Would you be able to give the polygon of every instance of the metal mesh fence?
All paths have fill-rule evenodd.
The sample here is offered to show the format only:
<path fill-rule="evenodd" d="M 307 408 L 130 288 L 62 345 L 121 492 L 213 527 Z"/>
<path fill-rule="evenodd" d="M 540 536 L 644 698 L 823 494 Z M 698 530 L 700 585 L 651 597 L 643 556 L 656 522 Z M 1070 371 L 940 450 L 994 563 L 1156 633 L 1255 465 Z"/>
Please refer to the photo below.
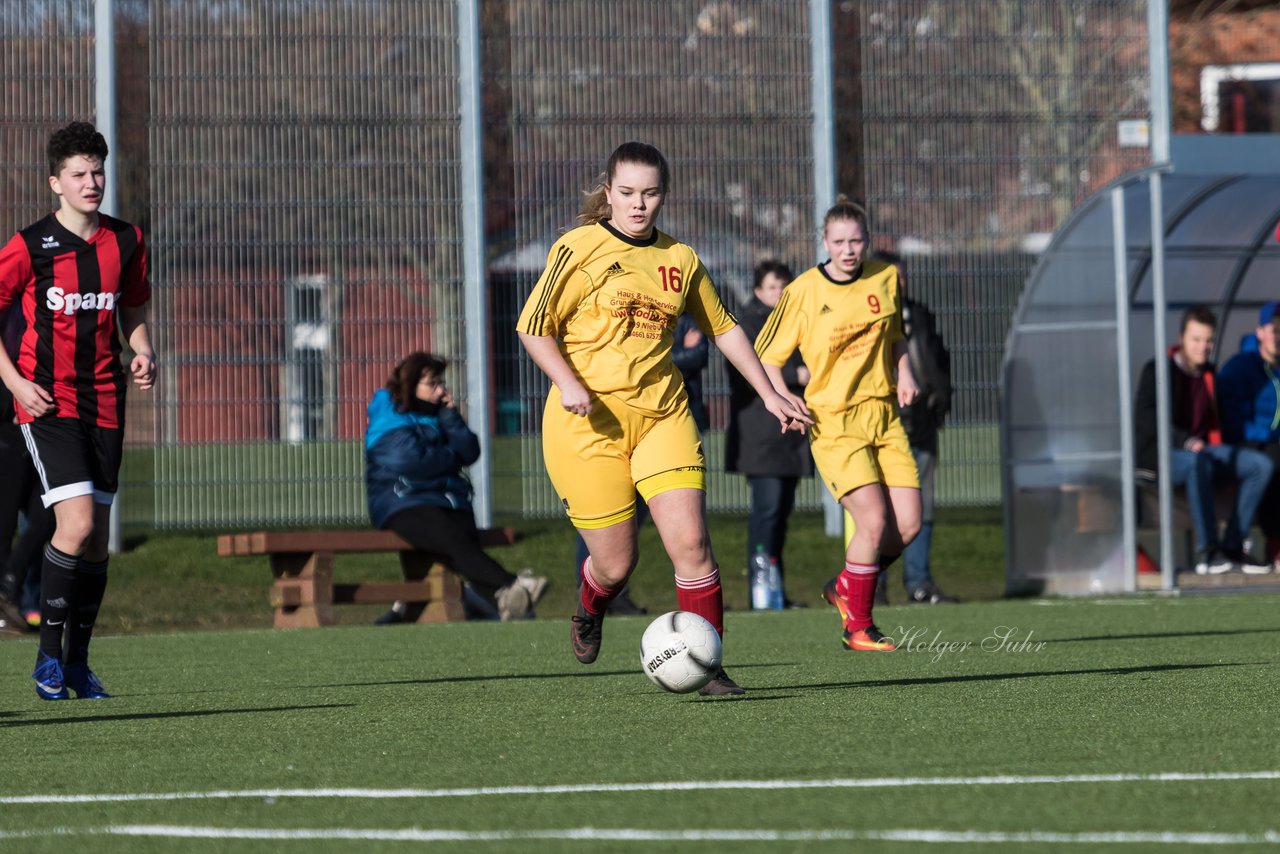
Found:
<path fill-rule="evenodd" d="M 867 197 L 880 242 L 904 255 L 910 293 L 931 307 L 953 356 L 954 405 L 942 439 L 938 480 L 939 503 L 999 503 L 999 368 L 1010 319 L 1041 242 L 1085 196 L 1119 175 L 1147 164 L 1148 149 L 1119 147 L 1118 122 L 1149 116 L 1145 1 L 1037 0 L 974 3 L 961 0 L 868 0 L 859 4 L 862 64 L 861 84 L 863 165 Z"/>
<path fill-rule="evenodd" d="M 0 215 L 9 234 L 44 215 L 55 206 L 47 182 L 48 169 L 44 154 L 48 134 L 74 117 L 92 118 L 94 110 L 94 5 L 92 0 L 8 3 L 0 28 L 0 83 L 6 115 L 0 126 Z"/>
<path fill-rule="evenodd" d="M 518 311 L 546 261 L 550 245 L 562 230 L 572 226 L 584 192 L 593 188 L 613 147 L 632 138 L 656 144 L 673 164 L 672 188 L 658 226 L 696 249 L 731 308 L 749 296 L 751 269 L 763 257 L 810 258 L 812 253 L 813 164 L 812 160 L 808 12 L 805 5 L 766 2 L 601 4 L 590 0 L 526 0 L 510 4 L 510 89 L 516 226 L 512 243 L 494 266 L 494 306 L 506 352 L 498 352 L 498 400 L 524 435 L 513 463 L 495 470 L 496 493 L 529 514 L 558 515 L 562 512 L 545 476 L 537 435 L 547 385 L 537 368 L 519 353 L 511 332 Z M 724 360 L 714 352 L 704 385 L 713 421 L 704 445 L 711 474 L 707 498 L 712 509 L 747 506 L 742 477 L 722 477 L 722 438 L 728 389 Z M 644 34 L 643 38 L 622 38 L 625 33 Z"/>
<path fill-rule="evenodd" d="M 545 381 L 518 349 L 513 322 L 559 231 L 569 225 L 613 147 L 630 137 L 652 141 L 672 160 L 674 184 L 661 227 L 696 248 L 732 308 L 748 297 L 750 269 L 763 257 L 778 256 L 798 270 L 816 262 L 813 175 L 810 18 L 807 3 L 683 0 L 608 5 L 580 0 L 485 0 L 479 3 L 485 131 L 482 151 L 460 151 L 456 3 L 452 0 L 117 0 L 120 214 L 142 224 L 153 247 L 154 318 L 164 384 L 151 396 L 132 394 L 125 476 L 125 522 L 166 526 L 363 520 L 360 442 L 367 399 L 406 351 L 428 347 L 451 358 L 451 384 L 465 389 L 460 162 L 483 156 L 489 256 L 493 509 L 532 515 L 559 514 L 542 466 L 538 431 Z M 831 4 L 839 189 L 867 200 L 880 243 L 905 255 L 910 290 L 933 309 L 952 354 L 957 396 L 943 439 L 939 499 L 944 503 L 998 502 L 998 364 L 1013 307 L 1039 247 L 1025 238 L 1050 232 L 1089 191 L 1146 160 L 1146 150 L 1118 148 L 1117 121 L 1147 117 L 1145 5 L 1141 0 L 1028 0 L 1024 2 L 868 0 Z M 49 128 L 92 111 L 92 2 L 33 2 L 7 5 L 1 78 L 8 94 L 0 204 L 16 228 L 49 208 L 38 158 Z M 721 473 L 727 390 L 724 361 L 714 353 L 705 386 L 713 426 L 706 438 L 713 508 L 746 507 L 743 479 Z M 800 494 L 801 506 L 816 507 L 819 489 L 811 481 Z"/>
<path fill-rule="evenodd" d="M 462 351 L 455 10 L 454 2 L 191 2 L 151 0 L 151 203 L 156 291 L 154 314 L 167 369 L 159 392 L 154 509 L 156 524 L 219 524 L 254 521 L 358 520 L 364 518 L 361 451 L 365 404 L 399 359 L 412 350 L 430 348 L 459 362 Z M 464 366 L 457 363 L 453 380 L 460 385 Z"/>

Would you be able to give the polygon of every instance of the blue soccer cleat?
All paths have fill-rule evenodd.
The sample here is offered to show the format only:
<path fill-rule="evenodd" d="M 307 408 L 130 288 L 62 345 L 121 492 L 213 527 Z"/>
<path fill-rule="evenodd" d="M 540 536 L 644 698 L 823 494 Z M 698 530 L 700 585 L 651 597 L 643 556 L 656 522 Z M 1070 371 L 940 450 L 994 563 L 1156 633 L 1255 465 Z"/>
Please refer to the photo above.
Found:
<path fill-rule="evenodd" d="M 86 662 L 67 664 L 65 675 L 66 684 L 74 691 L 78 699 L 101 699 L 110 698 L 110 694 L 106 692 L 101 683 L 93 672 L 88 667 Z"/>
<path fill-rule="evenodd" d="M 63 670 L 60 661 L 47 655 L 43 651 L 39 651 L 33 676 L 37 695 L 43 700 L 58 700 L 69 699 L 70 695 L 64 682 Z"/>

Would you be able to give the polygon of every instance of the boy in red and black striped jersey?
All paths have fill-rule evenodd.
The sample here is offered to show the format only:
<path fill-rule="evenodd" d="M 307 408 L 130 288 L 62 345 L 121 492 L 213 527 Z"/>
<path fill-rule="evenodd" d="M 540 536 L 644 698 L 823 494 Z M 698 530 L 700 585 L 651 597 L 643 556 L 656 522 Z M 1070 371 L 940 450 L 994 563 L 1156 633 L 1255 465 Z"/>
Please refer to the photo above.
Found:
<path fill-rule="evenodd" d="M 0 311 L 18 301 L 27 323 L 16 363 L 0 350 L 0 378 L 13 395 L 17 418 L 42 481 L 44 505 L 53 507 L 57 526 L 43 561 L 40 644 L 34 675 L 38 697 L 51 700 L 69 698 L 68 686 L 82 699 L 109 696 L 88 666 L 88 647 L 107 581 L 109 511 L 116 491 L 122 450 L 127 377 L 121 363 L 121 332 L 134 353 L 129 367 L 138 388 L 151 389 L 157 368 L 148 330 L 146 305 L 150 297 L 146 251 L 140 228 L 99 213 L 105 182 L 106 139 L 89 123 L 74 122 L 50 135 L 48 146 L 51 188 L 59 198 L 59 209 L 16 234 L 0 251 Z"/>

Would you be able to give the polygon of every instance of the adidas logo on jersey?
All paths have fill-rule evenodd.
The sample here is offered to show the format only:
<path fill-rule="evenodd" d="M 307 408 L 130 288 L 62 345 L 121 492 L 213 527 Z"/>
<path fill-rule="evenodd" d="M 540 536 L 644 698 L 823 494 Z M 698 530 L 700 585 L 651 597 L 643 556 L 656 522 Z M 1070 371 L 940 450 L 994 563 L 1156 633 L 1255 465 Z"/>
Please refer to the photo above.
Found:
<path fill-rule="evenodd" d="M 828 305 L 824 304 L 821 308 L 819 313 L 820 315 L 830 313 L 832 310 Z"/>
<path fill-rule="evenodd" d="M 78 311 L 114 310 L 116 295 L 111 293 L 72 293 L 68 294 L 60 287 L 50 287 L 46 295 L 46 307 L 55 313 L 60 312 L 68 316 Z"/>
<path fill-rule="evenodd" d="M 614 263 L 605 271 L 604 275 L 606 278 L 610 276 L 621 274 L 625 272 L 619 261 Z"/>
<path fill-rule="evenodd" d="M 60 248 L 60 244 L 53 235 L 48 236 L 41 237 L 42 243 L 42 249 Z"/>

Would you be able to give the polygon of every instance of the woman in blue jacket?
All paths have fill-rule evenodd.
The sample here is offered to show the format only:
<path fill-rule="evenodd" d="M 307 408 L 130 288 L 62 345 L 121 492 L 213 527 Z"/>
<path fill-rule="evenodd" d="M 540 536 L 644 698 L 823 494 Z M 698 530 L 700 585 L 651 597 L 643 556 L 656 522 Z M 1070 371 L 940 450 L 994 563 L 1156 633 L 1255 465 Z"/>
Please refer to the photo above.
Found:
<path fill-rule="evenodd" d="M 444 380 L 445 358 L 417 351 L 405 357 L 369 403 L 365 447 L 367 500 L 370 517 L 376 528 L 393 530 L 420 550 L 439 554 L 504 621 L 525 617 L 546 588 L 547 580 L 526 571 L 514 576 L 481 548 L 471 502 L 472 488 L 462 469 L 479 459 L 479 442 L 458 411 Z M 381 622 L 396 622 L 413 618 L 399 602 Z"/>

